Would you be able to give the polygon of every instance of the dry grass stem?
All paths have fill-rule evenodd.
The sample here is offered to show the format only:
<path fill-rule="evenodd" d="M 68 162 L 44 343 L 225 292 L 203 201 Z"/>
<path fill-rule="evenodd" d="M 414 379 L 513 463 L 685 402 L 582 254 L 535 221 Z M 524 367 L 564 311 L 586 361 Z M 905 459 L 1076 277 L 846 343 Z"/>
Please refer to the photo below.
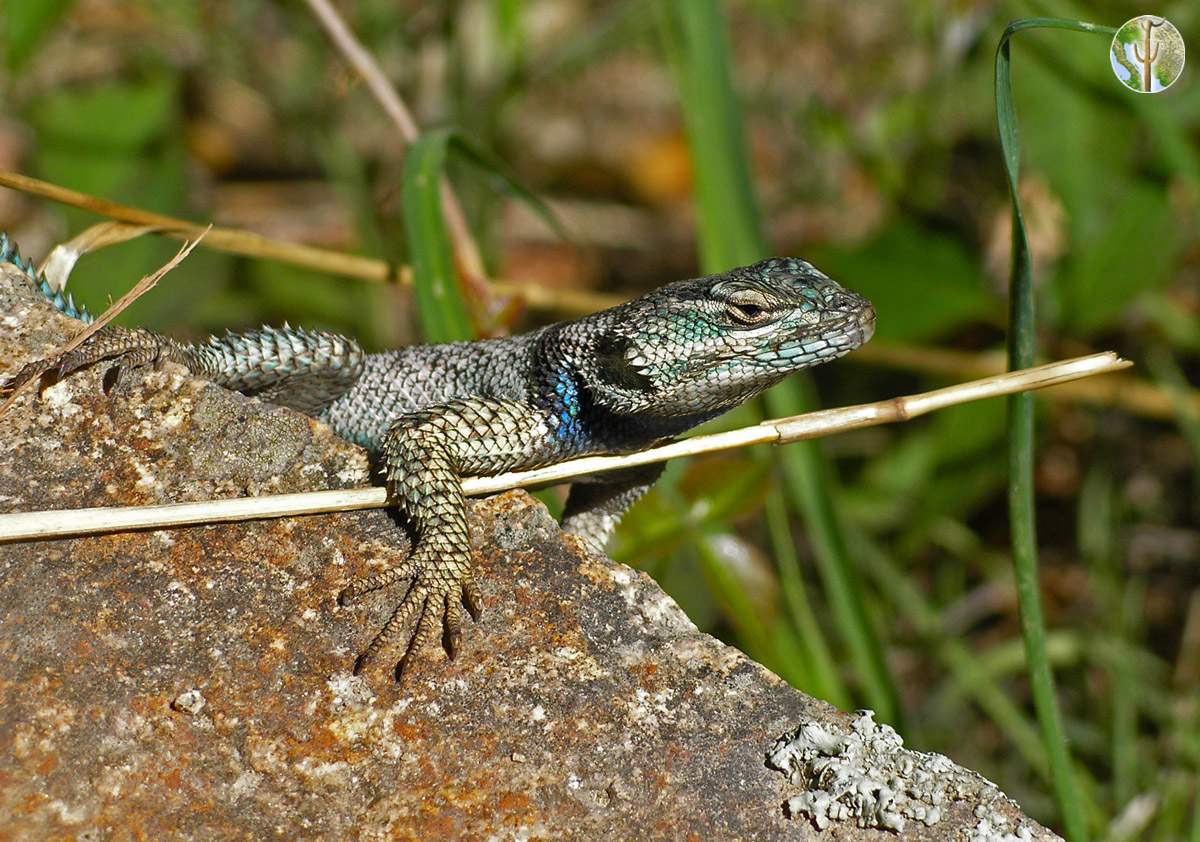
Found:
<path fill-rule="evenodd" d="M 885 368 L 958 378 L 981 376 L 1004 372 L 1007 367 L 1004 351 L 966 352 L 944 348 L 903 345 L 877 339 L 856 351 L 852 358 L 854 362 Z M 1111 377 L 1073 381 L 1050 393 L 1049 397 L 1058 401 L 1117 407 L 1137 416 L 1170 421 L 1177 416 L 1171 397 L 1163 388 L 1142 378 L 1124 375 Z M 1200 413 L 1200 390 L 1190 389 L 1178 396 L 1193 412 Z"/>
<path fill-rule="evenodd" d="M 369 91 L 398 129 L 405 146 L 411 145 L 419 135 L 418 126 L 396 90 L 370 53 L 354 35 L 328 0 L 304 0 L 338 50 L 364 81 Z M 460 269 L 476 293 L 487 295 L 484 264 L 467 224 L 465 216 L 447 180 L 443 178 L 441 186 L 443 214 Z"/>
<path fill-rule="evenodd" d="M 411 286 L 412 276 L 410 267 L 392 265 L 383 260 L 300 244 L 285 242 L 240 229 L 202 225 L 107 200 L 17 173 L 0 170 L 0 186 L 6 187 L 92 212 L 130 225 L 140 225 L 177 239 L 186 239 L 206 230 L 211 231 L 205 240 L 205 247 L 229 254 L 276 261 L 314 271 L 376 283 L 395 282 L 402 286 Z M 490 285 L 498 293 L 518 297 L 532 310 L 571 315 L 583 315 L 613 306 L 625 300 L 618 296 L 581 290 L 551 289 L 527 281 L 493 280 Z"/>
<path fill-rule="evenodd" d="M 92 225 L 66 242 L 56 245 L 37 268 L 53 290 L 60 292 L 66 289 L 69 277 L 79 258 L 91 252 L 134 239 L 156 230 L 153 226 L 131 224 L 114 220 L 110 220 Z"/>
<path fill-rule="evenodd" d="M 618 456 L 595 456 L 576 459 L 539 469 L 463 480 L 464 493 L 475 496 L 516 488 L 556 484 L 578 477 L 671 459 L 765 443 L 782 444 L 862 427 L 903 421 L 952 405 L 1046 387 L 1125 369 L 1131 364 L 1110 351 L 976 380 L 928 392 L 843 408 L 823 410 L 721 433 L 697 436 L 645 451 Z M 141 507 L 103 508 L 0 514 L 0 541 L 40 539 L 138 529 L 157 529 L 190 525 L 382 507 L 388 503 L 385 489 L 376 487 Z"/>

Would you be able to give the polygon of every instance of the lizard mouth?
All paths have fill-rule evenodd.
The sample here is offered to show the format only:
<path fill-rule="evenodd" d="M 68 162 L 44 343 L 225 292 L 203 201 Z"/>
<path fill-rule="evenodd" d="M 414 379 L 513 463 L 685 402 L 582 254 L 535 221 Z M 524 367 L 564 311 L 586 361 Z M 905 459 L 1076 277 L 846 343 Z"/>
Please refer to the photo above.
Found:
<path fill-rule="evenodd" d="M 873 337 L 876 327 L 876 313 L 872 305 L 867 301 L 864 308 L 858 314 L 860 338 L 857 344 L 859 346 L 863 345 Z"/>
<path fill-rule="evenodd" d="M 848 290 L 840 290 L 836 297 L 835 308 L 841 312 L 841 317 L 823 331 L 824 338 L 833 339 L 840 335 L 844 335 L 845 339 L 836 343 L 840 346 L 846 346 L 846 350 L 852 350 L 866 343 L 873 337 L 876 326 L 876 315 L 873 305 L 865 298 Z"/>
<path fill-rule="evenodd" d="M 803 331 L 783 341 L 775 347 L 772 358 L 767 361 L 772 367 L 792 369 L 812 366 L 847 354 L 869 341 L 875 331 L 876 318 L 874 309 L 870 303 L 858 296 L 853 296 L 853 303 L 828 318 L 814 330 Z"/>
<path fill-rule="evenodd" d="M 876 325 L 876 315 L 873 306 L 864 299 L 859 299 L 863 305 L 856 310 L 847 314 L 845 319 L 824 334 L 836 350 L 835 355 L 839 356 L 854 350 L 868 342 L 874 336 Z"/>

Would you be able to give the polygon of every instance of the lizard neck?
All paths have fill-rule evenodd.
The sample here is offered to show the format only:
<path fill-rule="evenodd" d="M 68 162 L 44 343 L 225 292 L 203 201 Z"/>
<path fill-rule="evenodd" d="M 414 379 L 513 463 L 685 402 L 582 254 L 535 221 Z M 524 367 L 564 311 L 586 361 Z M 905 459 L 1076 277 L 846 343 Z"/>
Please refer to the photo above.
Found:
<path fill-rule="evenodd" d="M 644 384 L 630 383 L 626 386 L 631 393 L 629 401 L 613 400 L 612 389 L 605 389 L 602 397 L 595 383 L 597 354 L 602 353 L 606 335 L 604 322 L 594 318 L 577 322 L 551 326 L 543 330 L 530 348 L 530 401 L 547 412 L 556 424 L 554 435 L 564 452 L 576 455 L 592 452 L 638 449 L 675 436 L 719 414 L 721 410 L 706 410 L 685 414 L 664 416 L 653 412 L 654 394 L 638 390 Z"/>

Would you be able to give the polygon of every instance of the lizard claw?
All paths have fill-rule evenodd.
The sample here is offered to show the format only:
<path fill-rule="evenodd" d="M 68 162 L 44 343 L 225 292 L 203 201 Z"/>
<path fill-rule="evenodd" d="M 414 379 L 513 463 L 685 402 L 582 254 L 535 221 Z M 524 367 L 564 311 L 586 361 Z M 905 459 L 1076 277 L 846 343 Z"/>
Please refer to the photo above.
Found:
<path fill-rule="evenodd" d="M 468 574 L 464 579 L 462 583 L 462 603 L 466 608 L 474 622 L 479 622 L 482 612 L 482 600 L 477 586 L 472 575 Z"/>
<path fill-rule="evenodd" d="M 15 375 L 0 384 L 0 397 L 7 397 L 35 378 L 42 378 L 41 389 L 64 379 L 79 370 L 104 360 L 116 360 L 117 364 L 106 371 L 103 380 L 104 394 L 120 393 L 128 387 L 130 373 L 151 365 L 157 367 L 160 363 L 178 352 L 178 348 L 172 340 L 145 330 L 130 330 L 110 326 L 102 329 L 72 350 L 27 364 Z"/>
<path fill-rule="evenodd" d="M 368 653 L 362 652 L 356 659 L 351 673 L 356 676 L 361 674 L 368 660 Z"/>
<path fill-rule="evenodd" d="M 50 385 L 45 376 L 52 368 L 51 364 L 43 360 L 29 363 L 24 366 L 15 374 L 0 383 L 0 399 L 6 399 L 19 390 L 32 380 L 42 378 L 43 382 L 39 385 L 39 394 L 46 386 Z"/>
<path fill-rule="evenodd" d="M 452 660 L 461 652 L 462 629 L 462 608 L 464 604 L 473 618 L 479 617 L 479 594 L 467 568 L 461 580 L 448 571 L 462 570 L 461 564 L 445 565 L 415 560 L 347 586 L 339 596 L 339 604 L 346 605 L 359 596 L 406 578 L 411 579 L 412 584 L 383 627 L 355 662 L 354 673 L 359 675 L 380 650 L 388 648 L 402 635 L 410 620 L 416 620 L 395 671 L 397 681 L 410 671 L 417 654 L 436 638 L 441 629 L 444 649 Z"/>
<path fill-rule="evenodd" d="M 401 658 L 396 665 L 393 672 L 395 682 L 399 684 L 411 671 L 414 660 L 411 650 Z"/>
<path fill-rule="evenodd" d="M 455 596 L 452 592 L 448 592 L 443 603 L 443 624 L 444 628 L 443 641 L 443 646 L 450 660 L 455 660 L 459 651 L 462 637 L 461 622 L 463 598 Z"/>

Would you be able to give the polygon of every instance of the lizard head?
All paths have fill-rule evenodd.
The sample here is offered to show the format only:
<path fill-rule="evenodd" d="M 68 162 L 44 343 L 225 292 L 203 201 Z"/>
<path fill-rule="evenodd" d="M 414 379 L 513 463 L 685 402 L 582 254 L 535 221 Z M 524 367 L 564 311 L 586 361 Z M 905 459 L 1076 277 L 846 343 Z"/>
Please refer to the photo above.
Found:
<path fill-rule="evenodd" d="M 804 260 L 777 257 L 715 276 L 673 283 L 598 316 L 609 316 L 592 350 L 589 383 L 594 401 L 619 414 L 645 414 L 677 418 L 718 413 L 742 403 L 795 371 L 838 357 L 864 344 L 873 334 L 876 316 L 870 302 L 836 283 Z"/>

